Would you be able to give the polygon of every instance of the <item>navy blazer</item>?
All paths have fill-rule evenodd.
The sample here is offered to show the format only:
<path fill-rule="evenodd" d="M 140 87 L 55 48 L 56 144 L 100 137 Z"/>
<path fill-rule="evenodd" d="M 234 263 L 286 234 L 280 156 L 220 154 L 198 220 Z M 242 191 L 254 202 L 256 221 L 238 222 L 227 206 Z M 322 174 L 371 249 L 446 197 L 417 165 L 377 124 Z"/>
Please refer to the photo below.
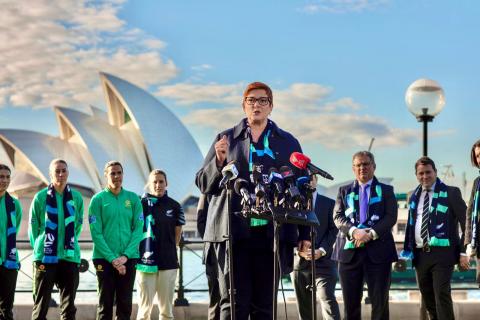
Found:
<path fill-rule="evenodd" d="M 227 192 L 219 187 L 219 183 L 222 177 L 221 168 L 217 168 L 214 144 L 225 135 L 228 139 L 229 147 L 226 163 L 236 160 L 235 165 L 239 172 L 238 177 L 250 181 L 248 160 L 250 143 L 247 132 L 245 120 L 241 120 L 236 126 L 220 133 L 216 137 L 205 159 L 202 168 L 196 173 L 196 184 L 202 193 L 208 195 L 209 203 L 203 240 L 209 242 L 222 242 L 226 240 L 228 220 Z M 270 147 L 275 154 L 275 166 L 279 168 L 285 165 L 292 167 L 289 161 L 292 152 L 302 152 L 299 142 L 289 133 L 280 129 L 276 124 L 272 122 L 272 131 L 269 139 Z M 296 244 L 298 240 L 308 239 L 308 228 L 299 226 L 300 238 L 295 225 L 285 224 L 280 231 L 280 240 L 292 244 Z M 232 231 L 233 241 L 248 238 L 250 233 L 249 219 L 244 218 L 239 215 L 232 214 Z M 241 212 L 241 198 L 233 192 L 231 204 L 231 212 Z M 273 238 L 273 227 L 270 221 L 268 227 L 268 236 Z M 293 168 L 294 172 L 300 173 L 299 169 Z"/>
<path fill-rule="evenodd" d="M 465 237 L 464 244 L 465 246 L 471 243 L 472 239 L 472 216 L 475 204 L 474 201 L 475 194 L 479 183 L 480 183 L 480 177 L 476 177 L 474 181 L 472 187 L 471 194 L 469 199 L 468 206 L 466 214 L 466 220 L 465 225 L 466 223 Z M 476 229 L 477 235 L 480 229 L 478 226 L 480 225 L 478 222 L 478 216 L 477 218 L 477 231 Z M 478 249 L 478 245 L 480 242 L 480 237 L 479 238 L 478 236 L 476 245 Z M 480 250 L 477 249 L 477 257 L 480 257 Z"/>
<path fill-rule="evenodd" d="M 378 184 L 382 189 L 382 196 L 380 201 L 370 204 L 368 210 L 369 215 L 377 215 L 379 219 L 372 228 L 377 234 L 379 238 L 366 243 L 365 248 L 371 261 L 375 263 L 385 263 L 397 261 L 398 259 L 395 243 L 392 233 L 392 229 L 397 220 L 398 210 L 398 206 L 392 186 L 381 183 L 374 177 L 370 191 L 370 196 Z M 359 217 L 354 214 L 354 222 L 348 218 L 345 212 L 348 208 L 346 199 L 348 194 L 356 190 L 358 195 L 358 182 L 354 181 L 353 183 L 340 187 L 338 194 L 334 211 L 334 221 L 339 230 L 332 256 L 332 259 L 344 263 L 349 263 L 352 259 L 357 249 L 343 249 L 347 239 L 350 239 L 349 232 L 350 228 L 357 225 Z M 359 212 L 358 201 L 355 201 L 355 209 L 357 213 Z M 373 197 L 370 197 L 371 202 Z"/>
<path fill-rule="evenodd" d="M 315 248 L 317 249 L 321 247 L 326 251 L 326 255 L 316 260 L 316 269 L 321 269 L 327 267 L 334 267 L 334 262 L 330 259 L 338 230 L 333 221 L 333 213 L 335 202 L 334 200 L 322 195 L 317 194 L 315 204 L 314 211 L 320 224 L 316 228 Z M 295 260 L 294 270 L 300 270 L 310 268 L 310 262 L 301 257 L 296 259 Z"/>
<path fill-rule="evenodd" d="M 464 244 L 466 237 L 466 213 L 467 207 L 462 197 L 460 189 L 457 187 L 451 186 L 447 186 L 448 190 L 448 209 L 447 213 L 449 218 L 448 225 L 449 223 L 449 230 L 448 237 L 450 241 L 450 247 L 440 247 L 443 249 L 433 251 L 430 256 L 435 258 L 444 263 L 452 264 L 453 265 L 459 263 L 460 254 L 466 252 L 466 245 Z M 414 223 L 413 224 L 413 229 L 417 221 L 417 212 L 415 212 L 413 216 Z M 416 265 L 417 262 L 416 257 L 414 250 L 413 264 Z M 459 236 L 458 227 L 460 227 L 461 232 L 461 236 Z M 410 198 L 409 200 L 409 208 L 410 206 Z"/>

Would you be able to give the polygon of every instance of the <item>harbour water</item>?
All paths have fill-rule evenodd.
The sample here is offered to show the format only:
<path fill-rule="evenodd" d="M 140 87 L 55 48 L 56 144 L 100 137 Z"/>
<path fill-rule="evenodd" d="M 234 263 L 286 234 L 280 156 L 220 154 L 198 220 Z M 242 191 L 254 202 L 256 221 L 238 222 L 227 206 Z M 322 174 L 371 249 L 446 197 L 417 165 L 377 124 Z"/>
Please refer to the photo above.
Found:
<path fill-rule="evenodd" d="M 191 302 L 208 301 L 207 282 L 201 258 L 202 254 L 202 250 L 191 250 L 185 247 L 183 255 L 183 285 L 187 290 L 204 290 L 195 292 L 186 292 L 185 297 Z M 16 300 L 26 302 L 31 301 L 32 280 L 32 263 L 30 250 L 18 250 L 22 261 L 22 267 L 18 277 Z M 394 272 L 390 293 L 390 299 L 394 301 L 405 301 L 411 299 L 412 293 L 416 291 L 417 287 L 412 275 L 412 271 L 408 269 L 402 273 Z M 77 302 L 94 302 L 97 298 L 96 290 L 97 286 L 95 271 L 91 262 L 91 250 L 82 250 L 83 258 L 89 259 L 89 271 L 80 274 L 80 282 L 77 295 Z M 466 293 L 465 298 L 469 300 L 480 300 L 480 291 L 474 282 L 474 277 L 470 274 L 457 272 L 454 280 L 452 284 L 453 291 L 464 290 Z M 293 287 L 288 278 L 282 280 L 286 300 L 290 300 L 294 299 Z M 338 282 L 336 294 L 339 299 L 341 299 L 341 291 Z M 281 291 L 279 294 L 279 301 L 284 300 Z M 58 301 L 58 293 L 52 296 Z"/>

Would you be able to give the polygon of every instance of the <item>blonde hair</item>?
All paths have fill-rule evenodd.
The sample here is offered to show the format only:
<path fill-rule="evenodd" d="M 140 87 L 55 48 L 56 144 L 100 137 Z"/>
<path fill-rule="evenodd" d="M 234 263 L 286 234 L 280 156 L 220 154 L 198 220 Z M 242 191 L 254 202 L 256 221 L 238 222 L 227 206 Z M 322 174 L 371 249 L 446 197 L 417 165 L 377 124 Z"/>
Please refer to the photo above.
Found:
<path fill-rule="evenodd" d="M 167 183 L 168 183 L 167 179 L 167 175 L 166 175 L 165 171 L 159 169 L 156 169 L 152 170 L 149 174 L 149 180 L 154 176 L 159 174 L 164 176 L 166 184 Z"/>

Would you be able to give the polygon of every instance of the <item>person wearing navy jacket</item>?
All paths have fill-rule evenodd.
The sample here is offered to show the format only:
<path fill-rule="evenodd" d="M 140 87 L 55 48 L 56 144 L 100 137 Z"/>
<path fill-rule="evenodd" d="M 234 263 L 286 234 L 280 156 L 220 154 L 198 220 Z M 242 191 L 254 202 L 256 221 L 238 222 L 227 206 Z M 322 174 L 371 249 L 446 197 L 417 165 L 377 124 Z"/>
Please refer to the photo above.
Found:
<path fill-rule="evenodd" d="M 355 177 L 353 183 L 340 187 L 338 194 L 334 211 L 334 221 L 339 230 L 332 259 L 339 262 L 339 273 L 344 302 L 345 319 L 361 319 L 361 305 L 364 282 L 367 282 L 368 292 L 372 305 L 371 318 L 380 320 L 389 319 L 389 291 L 391 280 L 391 263 L 398 260 L 392 229 L 397 220 L 398 207 L 394 193 L 393 187 L 379 182 L 374 175 L 376 166 L 373 154 L 368 151 L 361 151 L 354 154 L 352 167 Z"/>
<path fill-rule="evenodd" d="M 333 221 L 333 212 L 335 201 L 329 198 L 315 192 L 313 196 L 313 208 L 320 225 L 316 226 L 315 251 L 315 262 L 317 293 L 317 298 L 321 303 L 322 319 L 327 320 L 339 320 L 340 316 L 339 307 L 335 295 L 335 288 L 337 280 L 337 267 L 335 262 L 330 259 L 335 241 L 338 231 Z M 294 270 L 291 274 L 297 300 L 297 307 L 300 320 L 309 320 L 313 318 L 312 312 L 311 291 L 308 286 L 310 286 L 312 274 L 311 269 L 311 249 L 306 252 L 298 252 L 295 258 Z M 317 175 L 312 175 L 311 183 L 312 187 L 317 188 Z"/>
<path fill-rule="evenodd" d="M 164 171 L 156 169 L 149 174 L 148 186 L 149 193 L 144 194 L 141 200 L 144 216 L 143 237 L 139 246 L 140 258 L 136 266 L 137 272 L 137 284 L 139 291 L 139 308 L 136 320 L 143 320 L 150 319 L 154 297 L 158 296 L 160 319 L 173 319 L 173 301 L 178 265 L 177 248 L 181 239 L 182 227 L 185 223 L 185 219 L 182 207 L 178 202 L 168 196 L 167 191 L 167 176 Z"/>
<path fill-rule="evenodd" d="M 447 185 L 438 178 L 434 161 L 425 156 L 417 160 L 415 164 L 415 174 L 419 184 L 409 198 L 409 205 L 408 222 L 405 233 L 404 248 L 400 254 L 402 259 L 412 259 L 412 264 L 415 268 L 417 281 L 422 296 L 422 300 L 429 315 L 429 319 L 448 320 L 455 318 L 451 293 L 451 277 L 456 263 L 462 271 L 468 269 L 469 261 L 464 243 L 465 235 L 466 204 L 463 199 L 459 188 Z M 462 235 L 458 236 L 460 227 Z"/>
<path fill-rule="evenodd" d="M 208 244 L 207 252 L 211 249 L 218 265 L 218 280 L 220 292 L 220 319 L 230 319 L 230 301 L 228 292 L 229 286 L 228 277 L 229 273 L 227 251 L 228 215 L 232 220 L 233 251 L 230 256 L 233 260 L 233 273 L 236 292 L 236 319 L 272 319 L 273 273 L 273 226 L 271 222 L 262 219 L 244 218 L 232 213 L 241 211 L 241 198 L 233 193 L 230 213 L 228 209 L 226 190 L 219 187 L 223 167 L 232 160 L 236 161 L 235 165 L 239 172 L 238 177 L 252 182 L 253 167 L 260 169 L 263 178 L 268 177 L 269 168 L 289 165 L 289 157 L 293 151 L 301 152 L 300 143 L 289 133 L 284 131 L 268 118 L 273 109 L 273 97 L 271 89 L 265 83 L 255 82 L 248 85 L 244 93 L 242 106 L 246 116 L 235 126 L 217 135 L 206 157 L 203 165 L 196 175 L 196 184 L 202 193 L 210 197 L 204 239 Z M 281 272 L 286 274 L 293 270 L 293 248 L 299 243 L 301 251 L 311 245 L 308 240 L 308 229 L 284 224 L 281 229 L 280 240 Z M 253 184 L 250 184 L 249 192 L 253 193 Z"/>

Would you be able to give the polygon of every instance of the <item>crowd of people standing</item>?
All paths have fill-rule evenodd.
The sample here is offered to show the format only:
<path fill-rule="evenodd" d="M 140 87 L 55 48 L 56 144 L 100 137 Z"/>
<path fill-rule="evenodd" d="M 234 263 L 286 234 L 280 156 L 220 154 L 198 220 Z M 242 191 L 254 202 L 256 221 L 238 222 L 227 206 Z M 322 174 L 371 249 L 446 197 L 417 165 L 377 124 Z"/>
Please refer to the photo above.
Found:
<path fill-rule="evenodd" d="M 411 259 L 426 309 L 431 319 L 454 319 L 450 285 L 454 266 L 468 270 L 472 256 L 480 258 L 478 231 L 479 227 L 480 178 L 475 179 L 468 205 L 463 201 L 459 188 L 447 185 L 437 177 L 435 161 L 423 156 L 414 163 L 414 173 L 418 183 L 408 200 L 408 219 L 402 251 L 398 256 L 391 229 L 397 221 L 398 207 L 393 187 L 379 181 L 375 176 L 376 164 L 374 155 L 368 151 L 358 151 L 352 157 L 353 182 L 340 187 L 336 201 L 313 192 L 311 210 L 317 216 L 316 241 L 312 244 L 308 227 L 286 224 L 280 230 L 278 246 L 279 257 L 278 262 L 282 275 L 291 274 L 296 294 L 299 319 L 312 319 L 311 286 L 311 262 L 316 261 L 316 286 L 323 319 L 340 319 L 340 309 L 335 297 L 335 284 L 339 278 L 342 290 L 345 319 L 360 319 L 364 285 L 366 284 L 372 307 L 372 319 L 389 319 L 389 297 L 392 263 L 400 259 Z M 257 180 L 268 181 L 273 169 L 288 166 L 290 154 L 302 151 L 299 141 L 269 118 L 274 106 L 272 90 L 265 83 L 255 82 L 248 85 L 243 95 L 242 108 L 246 116 L 238 124 L 217 135 L 195 179 L 201 194 L 198 211 L 199 230 L 205 242 L 204 259 L 209 286 L 210 307 L 208 319 L 231 319 L 233 308 L 237 319 L 272 319 L 272 296 L 277 292 L 279 279 L 272 277 L 274 237 L 272 222 L 266 219 L 232 214 L 242 211 L 242 194 L 230 194 L 218 184 L 224 178 L 223 169 L 235 160 L 236 178 L 251 181 L 245 192 L 255 194 Z M 177 250 L 185 220 L 181 205 L 167 194 L 167 174 L 158 168 L 149 174 L 145 195 L 140 196 L 123 188 L 123 165 L 117 161 L 109 161 L 104 168 L 106 187 L 92 197 L 88 210 L 88 221 L 94 246 L 92 259 L 98 283 L 97 319 L 111 319 L 116 304 L 116 319 L 130 319 L 132 312 L 133 289 L 136 281 L 139 294 L 137 319 L 150 319 L 155 295 L 158 299 L 161 319 L 173 319 L 172 304 L 178 265 Z M 29 212 L 28 236 L 33 250 L 33 302 L 32 319 L 46 319 L 53 287 L 57 287 L 60 294 L 61 319 L 76 319 L 75 298 L 79 283 L 80 246 L 78 240 L 83 227 L 84 209 L 82 195 L 68 183 L 68 163 L 61 159 L 55 159 L 49 164 L 50 183 L 34 196 Z M 11 177 L 11 168 L 0 163 L 0 311 L 0 320 L 13 318 L 14 293 L 20 264 L 16 243 L 23 212 L 19 201 L 7 192 Z M 473 144 L 470 156 L 473 166 L 480 168 L 480 140 Z M 235 285 L 235 309 L 231 306 L 230 277 Z M 317 176 L 309 174 L 311 188 L 316 188 Z M 292 168 L 296 176 L 306 175 L 302 169 Z"/>

